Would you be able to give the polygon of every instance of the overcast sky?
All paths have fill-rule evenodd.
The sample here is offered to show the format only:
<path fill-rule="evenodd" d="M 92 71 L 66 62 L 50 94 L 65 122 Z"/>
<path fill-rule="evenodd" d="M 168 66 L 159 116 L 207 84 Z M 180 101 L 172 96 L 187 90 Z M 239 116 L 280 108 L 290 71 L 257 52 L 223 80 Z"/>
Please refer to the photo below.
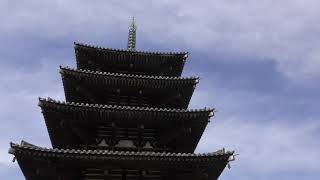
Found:
<path fill-rule="evenodd" d="M 288 180 L 320 180 L 320 114 L 318 109 L 320 105 L 319 83 L 320 73 L 320 13 L 318 0 L 221 0 L 185 1 L 172 0 L 110 1 L 54 0 L 49 1 L 23 0 L 18 1 L 0 0 L 0 92 L 1 96 L 0 111 L 0 179 L 24 180 L 17 163 L 12 163 L 13 156 L 7 153 L 10 141 L 19 142 L 23 139 L 41 146 L 51 146 L 40 109 L 37 105 L 39 96 L 65 100 L 61 80 L 58 70 L 59 65 L 75 66 L 73 41 L 114 48 L 126 48 L 128 27 L 131 17 L 135 16 L 138 28 L 137 33 L 137 49 L 151 51 L 188 51 L 190 54 L 183 73 L 184 76 L 195 75 L 202 77 L 190 103 L 190 108 L 215 107 L 218 111 L 207 128 L 197 148 L 197 152 L 214 151 L 223 147 L 229 150 L 235 150 L 238 155 L 236 161 L 231 163 L 231 169 L 225 169 L 219 179 L 267 180 L 271 179 Z"/>

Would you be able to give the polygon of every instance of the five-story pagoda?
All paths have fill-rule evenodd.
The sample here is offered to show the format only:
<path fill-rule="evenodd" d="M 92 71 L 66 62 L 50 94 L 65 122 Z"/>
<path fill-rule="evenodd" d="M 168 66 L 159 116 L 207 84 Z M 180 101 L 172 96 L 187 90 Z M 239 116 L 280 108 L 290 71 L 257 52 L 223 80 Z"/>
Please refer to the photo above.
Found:
<path fill-rule="evenodd" d="M 229 161 L 234 160 L 233 152 L 225 152 L 224 149 L 212 153 L 202 154 L 194 154 L 195 149 L 210 118 L 214 113 L 214 109 L 187 110 L 188 104 L 198 81 L 197 77 L 180 77 L 188 54 L 184 52 L 178 53 L 144 52 L 135 50 L 136 40 L 136 26 L 133 20 L 129 28 L 128 49 L 122 50 L 96 47 L 83 44 L 75 43 L 75 49 L 77 68 L 60 67 L 65 94 L 66 102 L 56 101 L 50 98 L 39 98 L 39 102 L 46 124 L 53 148 L 44 148 L 22 141 L 20 145 L 12 143 L 9 152 L 15 156 L 24 175 L 29 180 L 178 180 L 184 180 L 217 179 Z"/>

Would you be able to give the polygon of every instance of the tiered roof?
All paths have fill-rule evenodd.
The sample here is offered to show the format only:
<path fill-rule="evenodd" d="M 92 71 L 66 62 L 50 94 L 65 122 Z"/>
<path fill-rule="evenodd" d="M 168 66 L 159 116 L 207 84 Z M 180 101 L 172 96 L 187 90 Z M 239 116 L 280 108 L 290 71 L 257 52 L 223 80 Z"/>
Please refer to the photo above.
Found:
<path fill-rule="evenodd" d="M 119 49 L 105 48 L 74 42 L 77 65 L 77 69 L 86 69 L 96 71 L 100 71 L 122 73 L 127 73 L 149 75 L 174 76 L 180 76 L 182 72 L 185 62 L 188 56 L 188 52 L 157 52 L 135 51 L 130 50 L 126 49 Z"/>
<path fill-rule="evenodd" d="M 27 179 L 36 179 L 33 177 L 39 177 L 53 179 L 66 179 L 71 173 L 73 177 L 78 177 L 89 176 L 89 178 L 94 178 L 92 173 L 84 173 L 84 171 L 92 171 L 93 166 L 96 171 L 102 170 L 100 174 L 96 172 L 94 176 L 100 177 L 105 175 L 106 171 L 109 173 L 116 167 L 120 167 L 128 169 L 128 172 L 137 171 L 144 172 L 146 173 L 139 174 L 146 179 L 153 178 L 148 176 L 148 170 L 161 170 L 162 174 L 167 176 L 171 174 L 170 179 L 174 179 L 179 178 L 188 179 L 192 176 L 196 175 L 197 179 L 202 176 L 208 179 L 216 179 L 221 173 L 228 162 L 234 158 L 234 152 L 230 151 L 225 152 L 224 149 L 211 153 L 202 154 L 184 153 L 154 152 L 137 152 L 119 151 L 97 150 L 55 149 L 49 149 L 36 146 L 26 142 L 22 142 L 20 145 L 12 143 L 9 152 L 16 157 L 21 167 L 29 167 L 29 170 L 23 169 Z M 180 174 L 176 172 L 185 172 Z M 42 165 L 46 163 L 46 167 Z M 42 167 L 42 169 L 36 168 L 38 167 Z M 69 173 L 64 173 L 69 171 Z"/>
<path fill-rule="evenodd" d="M 159 143 L 158 150 L 165 149 L 177 152 L 193 152 L 197 145 L 210 117 L 213 116 L 213 109 L 202 109 L 194 110 L 176 109 L 122 106 L 112 105 L 107 105 L 89 104 L 69 102 L 58 102 L 51 99 L 45 99 L 39 98 L 39 105 L 42 109 L 50 137 L 53 147 L 64 148 L 69 147 L 78 148 L 82 146 L 88 148 L 92 147 L 96 148 L 115 149 L 115 146 L 99 147 L 97 144 L 103 140 L 107 141 L 111 134 L 108 136 L 107 128 L 111 130 L 122 129 L 121 132 L 127 133 L 129 132 L 138 134 L 142 130 L 150 134 L 150 130 L 155 131 L 154 135 L 144 137 L 145 141 L 152 144 Z M 136 140 L 137 136 L 132 135 L 129 139 Z M 144 150 L 154 150 L 157 148 L 149 148 Z M 88 128 L 93 129 L 88 135 Z M 103 131 L 98 127 L 105 126 Z M 87 134 L 84 138 L 83 134 Z M 138 127 L 143 126 L 143 129 Z M 128 138 L 126 135 L 124 139 Z"/>
<path fill-rule="evenodd" d="M 187 109 L 191 97 L 196 86 L 199 81 L 199 77 L 180 77 L 188 54 L 184 52 L 180 53 L 166 53 L 135 51 L 136 28 L 133 22 L 130 28 L 128 50 L 118 50 L 91 46 L 79 43 L 75 43 L 77 70 L 66 67 L 60 67 L 66 99 L 66 102 L 56 101 L 50 98 L 39 98 L 39 103 L 47 126 L 53 149 L 40 147 L 23 141 L 19 144 L 11 143 L 9 152 L 15 156 L 23 173 L 28 180 L 128 180 L 165 180 L 182 179 L 186 180 L 201 179 L 217 179 L 229 161 L 234 160 L 234 152 L 221 150 L 212 153 L 198 154 L 193 153 L 210 119 L 214 114 L 214 109 Z"/>
<path fill-rule="evenodd" d="M 139 106 L 162 107 L 185 109 L 187 108 L 195 87 L 199 80 L 197 77 L 189 77 L 185 78 L 181 77 L 172 77 L 152 76 L 140 75 L 124 74 L 83 70 L 77 70 L 66 67 L 60 67 L 60 72 L 62 76 L 66 99 L 69 102 L 76 102 L 106 104 L 136 105 Z M 134 97 L 131 103 L 129 96 Z M 140 97 L 141 102 L 138 102 Z"/>

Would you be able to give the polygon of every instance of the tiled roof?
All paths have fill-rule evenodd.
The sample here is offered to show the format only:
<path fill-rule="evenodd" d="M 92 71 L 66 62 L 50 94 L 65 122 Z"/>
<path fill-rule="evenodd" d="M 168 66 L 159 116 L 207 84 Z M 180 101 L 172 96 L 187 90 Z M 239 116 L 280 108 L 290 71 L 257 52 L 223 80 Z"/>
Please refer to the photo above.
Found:
<path fill-rule="evenodd" d="M 175 113 L 182 114 L 180 113 L 194 114 L 198 114 L 200 113 L 209 116 L 213 116 L 213 113 L 215 109 L 211 108 L 195 109 L 177 109 L 165 108 L 147 107 L 127 106 L 112 105 L 92 104 L 85 103 L 71 102 L 58 101 L 54 100 L 51 98 L 39 98 L 39 106 L 62 107 L 69 109 L 73 109 L 77 108 L 80 109 L 87 108 L 91 108 L 105 110 L 121 110 L 137 112 L 149 112 L 170 113 Z"/>
<path fill-rule="evenodd" d="M 165 80 L 190 81 L 197 83 L 199 79 L 199 77 L 177 77 L 159 76 L 151 76 L 143 75 L 127 74 L 115 73 L 107 72 L 95 71 L 79 69 L 80 70 L 70 68 L 68 67 L 64 67 L 60 66 L 60 71 L 61 73 L 78 74 L 85 74 L 91 76 L 100 76 L 119 77 L 127 78 L 140 79 L 159 80 Z"/>
<path fill-rule="evenodd" d="M 116 85 L 120 87 L 127 87 L 150 88 L 178 88 L 176 87 L 183 88 L 188 88 L 186 90 L 195 89 L 198 82 L 199 82 L 199 78 L 195 77 L 174 77 L 152 76 L 141 75 L 125 74 L 115 73 L 95 71 L 85 70 L 78 70 L 64 67 L 60 67 L 60 72 L 62 76 L 64 84 L 71 79 L 81 79 L 85 82 L 90 84 L 99 85 Z"/>
<path fill-rule="evenodd" d="M 166 55 L 164 56 L 173 55 L 183 55 L 185 59 L 188 55 L 188 52 L 159 52 L 141 51 L 134 51 L 126 49 L 122 49 L 106 48 L 95 46 L 89 45 L 87 44 L 74 42 L 75 47 L 80 47 L 93 49 L 97 50 L 108 51 L 112 51 L 117 52 L 137 54 L 148 55 Z"/>
<path fill-rule="evenodd" d="M 152 160 L 175 161 L 186 161 L 207 162 L 207 161 L 220 159 L 229 160 L 234 159 L 234 151 L 226 151 L 223 149 L 215 152 L 198 154 L 192 153 L 183 153 L 161 152 L 150 152 L 146 151 L 144 152 L 122 151 L 98 150 L 62 149 L 53 149 L 45 148 L 33 145 L 22 140 L 21 144 L 10 143 L 11 148 L 9 149 L 9 153 L 14 155 L 19 154 L 23 154 L 39 156 L 56 157 L 68 158 L 83 159 L 105 160 L 110 159 L 121 158 L 121 160 L 134 160 L 131 158 L 137 158 L 140 160 Z"/>

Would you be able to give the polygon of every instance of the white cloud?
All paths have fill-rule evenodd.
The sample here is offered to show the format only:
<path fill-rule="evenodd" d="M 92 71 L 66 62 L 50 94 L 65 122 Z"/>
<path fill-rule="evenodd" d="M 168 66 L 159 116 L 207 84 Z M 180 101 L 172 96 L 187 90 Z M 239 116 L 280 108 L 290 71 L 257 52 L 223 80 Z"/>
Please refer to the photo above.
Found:
<path fill-rule="evenodd" d="M 199 151 L 214 151 L 214 148 L 219 147 L 225 147 L 232 150 L 233 149 L 240 154 L 234 164 L 243 170 L 243 169 L 252 170 L 256 173 L 281 172 L 290 171 L 292 172 L 301 170 L 306 171 L 319 171 L 320 169 L 319 165 L 320 151 L 319 153 L 320 143 L 315 138 L 318 134 L 320 128 L 320 124 L 316 121 L 309 121 L 297 124 L 291 124 L 289 120 L 277 119 L 278 120 L 271 119 L 270 122 L 261 123 L 253 120 L 243 119 L 245 117 L 237 117 L 229 116 L 222 119 L 220 117 L 218 122 L 214 121 L 210 124 L 199 145 Z"/>
<path fill-rule="evenodd" d="M 319 60 L 320 44 L 317 38 L 320 27 L 318 21 L 320 14 L 318 10 L 319 2 L 315 0 L 300 1 L 296 0 L 273 1 L 268 0 L 254 1 L 209 0 L 201 1 L 128 1 L 121 3 L 117 1 L 49 1 L 43 2 L 31 0 L 17 3 L 10 1 L 2 1 L 1 16 L 5 17 L 1 33 L 32 33 L 38 36 L 51 38 L 69 35 L 80 38 L 84 36 L 99 37 L 104 37 L 108 41 L 108 36 L 115 35 L 118 31 L 125 32 L 131 15 L 137 16 L 139 32 L 139 38 L 152 40 L 156 43 L 163 43 L 173 47 L 185 47 L 194 51 L 204 51 L 209 54 L 213 51 L 227 55 L 231 55 L 235 57 L 246 57 L 258 60 L 267 60 L 271 59 L 276 61 L 278 69 L 293 80 L 312 80 L 320 76 L 319 70 L 320 58 Z"/>
<path fill-rule="evenodd" d="M 81 40 L 104 41 L 107 45 L 111 36 L 119 36 L 119 32 L 126 33 L 128 22 L 132 15 L 137 16 L 138 28 L 138 44 L 142 40 L 157 44 L 163 44 L 165 50 L 180 47 L 209 54 L 216 53 L 239 58 L 231 58 L 231 60 L 250 59 L 267 61 L 271 60 L 276 61 L 278 70 L 295 81 L 314 80 L 320 77 L 320 54 L 320 42 L 317 38 L 320 27 L 318 21 L 320 14 L 318 8 L 320 3 L 315 0 L 307 0 L 303 1 L 293 0 L 274 1 L 270 0 L 259 0 L 235 1 L 231 0 L 199 1 L 120 1 L 68 1 L 45 1 L 27 0 L 18 2 L 6 0 L 0 2 L 0 15 L 2 22 L 0 33 L 1 38 L 9 39 L 13 37 L 27 36 L 45 38 L 53 40 L 68 37 L 74 40 Z M 199 151 L 210 151 L 223 147 L 236 150 L 240 155 L 233 164 L 233 170 L 237 172 L 237 167 L 241 172 L 265 174 L 287 170 L 319 171 L 319 145 L 313 136 L 320 137 L 316 133 L 319 129 L 318 119 L 312 115 L 304 118 L 299 122 L 290 123 L 290 116 L 294 116 L 296 112 L 292 111 L 281 114 L 275 113 L 279 118 L 274 118 L 271 105 L 285 104 L 286 98 L 244 91 L 214 88 L 210 87 L 206 90 L 196 90 L 192 104 L 197 107 L 217 105 L 219 111 L 208 128 L 200 144 Z M 7 165 L 12 156 L 6 155 L 8 142 L 12 140 L 19 140 L 23 137 L 28 137 L 34 143 L 43 145 L 49 142 L 40 110 L 36 105 L 38 96 L 49 96 L 63 99 L 61 80 L 57 81 L 58 77 L 57 65 L 54 59 L 49 60 L 44 59 L 39 69 L 34 72 L 25 72 L 23 68 L 11 69 L 1 67 L 0 76 L 2 101 L 0 105 L 0 118 L 3 126 L 0 149 L 1 163 Z M 2 41 L 0 45 L 2 50 L 6 48 L 6 42 Z M 125 42 L 127 34 L 120 34 Z M 296 98 L 292 98 L 288 103 L 294 102 Z M 29 42 L 21 42 L 27 47 Z M 253 117 L 260 117 L 259 121 Z M 143 45 L 146 49 L 149 45 Z"/>
<path fill-rule="evenodd" d="M 39 107 L 37 107 L 38 97 L 45 97 L 49 96 L 60 100 L 64 99 L 62 84 L 61 80 L 58 80 L 59 74 L 57 65 L 51 63 L 48 59 L 39 60 L 39 67 L 32 71 L 27 71 L 23 68 L 18 69 L 6 69 L 6 67 L 1 67 L 0 76 L 0 81 L 2 85 L 0 88 L 1 99 L 0 108 L 1 129 L 0 134 L 0 166 L 9 166 L 13 157 L 12 155 L 8 154 L 9 142 L 13 142 L 18 143 L 22 140 L 26 140 L 39 145 L 50 147 L 50 142 L 44 121 Z"/>
<path fill-rule="evenodd" d="M 320 159 L 320 144 L 318 140 L 320 129 L 320 117 L 316 114 L 300 115 L 299 111 L 287 110 L 278 110 L 284 106 L 289 106 L 293 103 L 296 103 L 294 98 L 290 97 L 281 97 L 273 96 L 259 92 L 253 92 L 242 90 L 213 87 L 210 85 L 196 91 L 193 97 L 191 105 L 194 107 L 201 107 L 203 106 L 216 107 L 218 111 L 209 124 L 197 148 L 197 152 L 211 152 L 224 147 L 228 150 L 235 150 L 239 155 L 234 162 L 230 163 L 232 167 L 231 171 L 225 170 L 221 178 L 232 179 L 235 177 L 241 177 L 245 179 L 270 179 L 270 177 L 276 176 L 280 179 L 280 175 L 296 173 L 300 178 L 303 173 L 306 177 L 310 177 L 320 171 L 320 164 L 318 160 Z M 302 107 L 301 111 L 305 111 Z"/>
<path fill-rule="evenodd" d="M 1 149 L 0 151 L 0 155 L 2 158 L 0 160 L 0 165 L 8 165 L 12 163 L 13 157 L 14 156 L 10 156 L 8 153 L 8 150 L 9 148 L 5 149 Z"/>

